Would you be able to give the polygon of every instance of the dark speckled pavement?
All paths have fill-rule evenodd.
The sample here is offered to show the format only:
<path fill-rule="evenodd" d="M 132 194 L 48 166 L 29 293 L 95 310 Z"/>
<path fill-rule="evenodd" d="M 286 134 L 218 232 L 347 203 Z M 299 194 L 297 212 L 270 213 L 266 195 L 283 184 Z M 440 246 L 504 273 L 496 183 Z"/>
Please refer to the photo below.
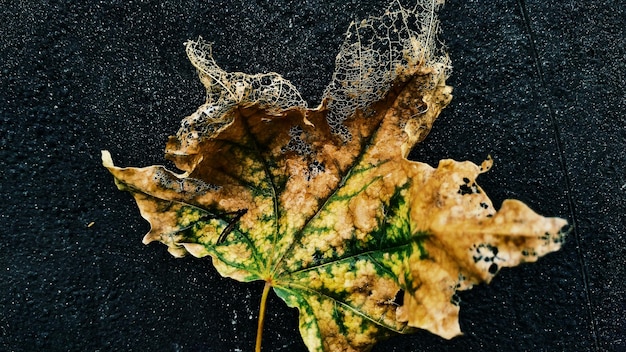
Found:
<path fill-rule="evenodd" d="M 183 41 L 200 35 L 214 43 L 214 57 L 223 68 L 251 73 L 277 71 L 293 82 L 312 107 L 316 106 L 333 71 L 334 59 L 350 21 L 382 13 L 387 1 L 308 1 L 285 4 L 279 1 L 88 1 L 74 2 L 3 1 L 0 10 L 0 194 L 0 351 L 251 351 L 254 344 L 257 310 L 263 283 L 242 284 L 218 276 L 208 260 L 173 259 L 161 245 L 142 246 L 141 239 L 148 228 L 128 194 L 117 191 L 108 172 L 100 164 L 100 149 L 110 150 L 117 164 L 138 166 L 162 163 L 166 137 L 176 131 L 180 120 L 203 102 L 204 92 L 184 52 Z M 443 36 L 453 62 L 454 100 L 438 120 L 430 136 L 410 154 L 413 159 L 434 164 L 443 157 L 479 162 L 491 154 L 496 166 L 478 181 L 498 206 L 505 198 L 521 199 L 542 215 L 566 217 L 574 226 L 563 249 L 532 264 L 502 271 L 492 284 L 461 293 L 461 328 L 466 334 L 449 342 L 425 332 L 394 338 L 376 345 L 374 351 L 626 351 L 626 113 L 626 8 L 621 1 L 533 1 L 527 0 L 463 1 L 448 1 L 441 13 Z M 266 351 L 305 351 L 297 330 L 297 312 L 271 296 L 263 344 Z"/>

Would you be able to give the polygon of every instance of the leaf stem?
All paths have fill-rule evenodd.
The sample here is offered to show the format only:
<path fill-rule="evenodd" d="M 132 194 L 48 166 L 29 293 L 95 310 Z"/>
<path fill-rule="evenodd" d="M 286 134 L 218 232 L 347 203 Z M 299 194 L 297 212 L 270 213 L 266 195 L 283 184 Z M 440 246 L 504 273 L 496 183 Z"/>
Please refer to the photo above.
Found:
<path fill-rule="evenodd" d="M 271 286 L 270 282 L 266 281 L 265 284 L 262 295 L 261 300 L 259 312 L 258 325 L 257 330 L 256 343 L 255 352 L 261 352 L 261 347 L 263 328 L 265 317 L 265 311 L 267 299 Z"/>

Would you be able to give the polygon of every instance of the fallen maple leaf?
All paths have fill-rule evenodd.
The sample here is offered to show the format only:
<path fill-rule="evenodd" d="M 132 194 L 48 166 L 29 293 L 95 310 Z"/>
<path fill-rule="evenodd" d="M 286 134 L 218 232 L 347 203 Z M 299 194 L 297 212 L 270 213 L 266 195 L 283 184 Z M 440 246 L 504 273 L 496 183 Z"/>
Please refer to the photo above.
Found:
<path fill-rule="evenodd" d="M 424 139 L 441 110 L 451 101 L 451 88 L 444 83 L 450 66 L 435 37 L 438 29 L 434 2 L 425 2 L 409 10 L 394 2 L 382 17 L 351 24 L 337 61 L 337 68 L 320 107 L 309 110 L 294 86 L 276 73 L 251 75 L 221 71 L 211 56 L 210 45 L 201 40 L 187 42 L 187 52 L 207 90 L 207 102 L 183 121 L 180 131 L 167 142 L 166 155 L 183 173 L 179 175 L 162 167 L 122 168 L 114 166 L 109 152 L 102 152 L 103 163 L 114 176 L 119 188 L 131 192 L 151 227 L 143 242 L 161 241 L 174 256 L 210 256 L 220 274 L 241 281 L 265 280 L 256 346 L 259 351 L 265 304 L 270 287 L 288 304 L 300 310 L 300 332 L 310 351 L 366 351 L 381 338 L 422 328 L 448 339 L 460 334 L 454 292 L 491 279 L 501 268 L 527 262 L 560 248 L 565 219 L 540 217 L 520 201 L 506 200 L 498 212 L 475 181 L 478 175 L 491 167 L 491 159 L 479 165 L 442 159 L 437 168 L 405 159 L 414 144 Z"/>

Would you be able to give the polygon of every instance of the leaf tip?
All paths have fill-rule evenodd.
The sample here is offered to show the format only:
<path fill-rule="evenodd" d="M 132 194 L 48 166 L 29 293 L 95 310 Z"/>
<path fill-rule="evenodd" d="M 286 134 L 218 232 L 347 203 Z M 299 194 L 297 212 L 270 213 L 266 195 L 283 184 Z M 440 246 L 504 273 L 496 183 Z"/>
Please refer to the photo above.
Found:
<path fill-rule="evenodd" d="M 109 168 L 114 167 L 114 166 L 110 152 L 107 150 L 102 150 L 101 152 L 101 156 L 102 164 L 104 167 Z"/>

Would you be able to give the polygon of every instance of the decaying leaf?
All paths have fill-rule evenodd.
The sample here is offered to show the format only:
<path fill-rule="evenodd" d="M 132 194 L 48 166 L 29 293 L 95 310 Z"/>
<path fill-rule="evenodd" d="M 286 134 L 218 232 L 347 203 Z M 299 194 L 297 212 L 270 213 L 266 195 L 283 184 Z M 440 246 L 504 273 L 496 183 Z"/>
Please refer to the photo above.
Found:
<path fill-rule="evenodd" d="M 394 1 L 382 17 L 351 24 L 336 62 L 336 71 L 319 108 L 309 110 L 293 85 L 277 74 L 252 75 L 223 72 L 213 60 L 209 44 L 200 40 L 187 42 L 187 52 L 207 90 L 207 102 L 183 121 L 180 131 L 167 142 L 166 155 L 183 173 L 177 174 L 162 167 L 116 168 L 108 152 L 103 152 L 103 163 L 114 176 L 119 188 L 133 193 L 143 217 L 152 225 L 143 242 L 161 241 L 174 256 L 210 256 L 220 274 L 242 281 L 264 280 L 287 304 L 300 310 L 300 332 L 310 351 L 366 351 L 381 338 L 422 328 L 448 339 L 460 334 L 458 319 L 459 306 L 453 301 L 454 292 L 491 279 L 501 268 L 529 262 L 560 247 L 565 220 L 539 216 L 519 201 L 506 200 L 497 212 L 475 179 L 491 167 L 491 159 L 479 165 L 442 159 L 437 168 L 405 159 L 414 144 L 424 139 L 438 115 L 451 99 L 451 88 L 445 84 L 450 65 L 436 38 L 438 27 L 435 2 L 424 2 L 409 10 Z"/>

